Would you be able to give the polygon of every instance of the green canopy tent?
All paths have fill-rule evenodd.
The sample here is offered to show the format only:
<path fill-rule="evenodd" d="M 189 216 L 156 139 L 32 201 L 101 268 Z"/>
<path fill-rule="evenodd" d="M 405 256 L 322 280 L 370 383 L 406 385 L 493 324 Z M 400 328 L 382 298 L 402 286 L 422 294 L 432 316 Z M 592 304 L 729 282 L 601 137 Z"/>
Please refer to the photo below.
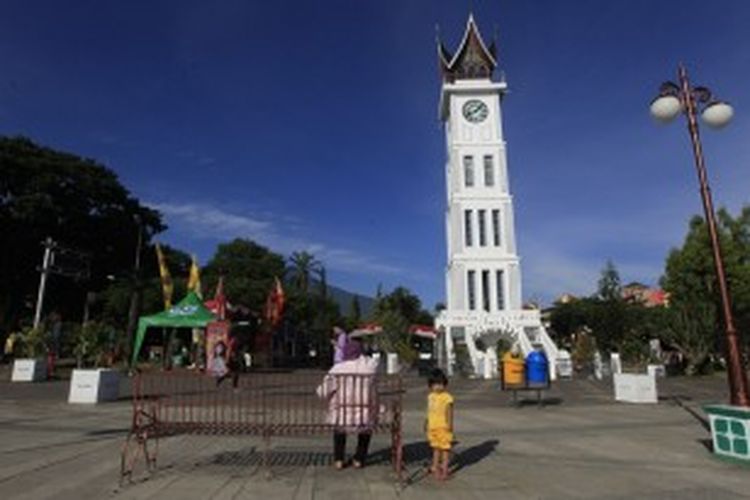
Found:
<path fill-rule="evenodd" d="M 193 328 L 202 328 L 217 319 L 203 304 L 201 299 L 192 291 L 187 294 L 183 300 L 173 306 L 168 310 L 153 315 L 141 317 L 138 323 L 138 327 L 131 362 L 134 366 L 144 340 L 147 328 L 152 327 Z"/>

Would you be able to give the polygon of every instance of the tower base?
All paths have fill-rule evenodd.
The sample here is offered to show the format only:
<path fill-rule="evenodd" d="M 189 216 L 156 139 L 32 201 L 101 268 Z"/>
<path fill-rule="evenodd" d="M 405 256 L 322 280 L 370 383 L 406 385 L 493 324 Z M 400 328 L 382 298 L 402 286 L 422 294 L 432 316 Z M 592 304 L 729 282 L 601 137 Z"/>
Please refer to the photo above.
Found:
<path fill-rule="evenodd" d="M 540 313 L 536 310 L 511 310 L 499 312 L 460 311 L 451 311 L 443 310 L 434 321 L 439 334 L 437 341 L 437 362 L 450 375 L 460 371 L 473 377 L 496 378 L 498 374 L 497 343 L 501 339 L 508 340 L 526 356 L 536 348 L 544 351 L 549 361 L 549 373 L 552 380 L 556 379 L 556 362 L 558 355 L 558 348 L 549 336 L 541 322 Z"/>

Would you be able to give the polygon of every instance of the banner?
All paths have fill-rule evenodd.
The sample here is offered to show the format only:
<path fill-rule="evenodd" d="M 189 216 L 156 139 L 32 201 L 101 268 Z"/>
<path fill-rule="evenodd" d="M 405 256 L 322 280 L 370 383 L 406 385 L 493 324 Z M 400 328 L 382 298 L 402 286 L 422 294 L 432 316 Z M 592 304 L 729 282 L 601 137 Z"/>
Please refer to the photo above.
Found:
<path fill-rule="evenodd" d="M 228 322 L 224 321 L 217 321 L 208 324 L 206 328 L 206 349 L 207 373 L 215 377 L 221 377 L 225 375 L 229 372 L 229 360 L 232 354 L 233 344 L 230 338 L 230 326 Z"/>
<path fill-rule="evenodd" d="M 173 291 L 174 289 L 173 283 L 164 255 L 158 242 L 155 245 L 156 250 L 163 293 L 163 298 L 165 306 L 165 310 L 171 309 Z"/>
<path fill-rule="evenodd" d="M 187 289 L 189 291 L 194 291 L 198 297 L 202 299 L 202 294 L 200 276 L 200 269 L 198 265 L 196 256 L 194 254 L 192 257 L 192 262 L 189 274 Z"/>
<path fill-rule="evenodd" d="M 279 279 L 276 278 L 267 298 L 265 309 L 265 319 L 272 328 L 277 326 L 281 320 L 285 304 L 285 294 Z"/>

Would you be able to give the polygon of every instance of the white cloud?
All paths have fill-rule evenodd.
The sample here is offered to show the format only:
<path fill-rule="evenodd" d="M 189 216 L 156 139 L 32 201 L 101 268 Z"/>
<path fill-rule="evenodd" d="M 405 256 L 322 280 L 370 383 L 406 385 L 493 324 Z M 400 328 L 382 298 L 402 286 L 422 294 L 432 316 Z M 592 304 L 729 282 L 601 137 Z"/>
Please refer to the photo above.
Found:
<path fill-rule="evenodd" d="M 386 274 L 395 275 L 405 272 L 402 268 L 382 261 L 375 257 L 351 249 L 334 247 L 294 235 L 294 229 L 300 221 L 297 217 L 280 216 L 264 211 L 260 217 L 253 214 L 243 215 L 227 211 L 205 203 L 163 203 L 150 203 L 148 205 L 164 214 L 168 225 L 174 230 L 195 238 L 214 240 L 224 240 L 239 237 L 250 239 L 284 254 L 305 250 L 312 253 L 330 269 L 357 274 Z"/>

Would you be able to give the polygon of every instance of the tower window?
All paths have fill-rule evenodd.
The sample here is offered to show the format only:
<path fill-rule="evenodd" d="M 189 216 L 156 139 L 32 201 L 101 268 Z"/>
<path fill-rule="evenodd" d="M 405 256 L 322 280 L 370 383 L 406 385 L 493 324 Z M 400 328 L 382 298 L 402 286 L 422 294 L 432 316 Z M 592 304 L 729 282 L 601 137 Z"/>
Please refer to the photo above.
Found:
<path fill-rule="evenodd" d="M 467 272 L 467 277 L 468 295 L 467 293 L 468 301 L 468 306 L 469 310 L 476 310 L 476 293 L 475 286 L 476 288 L 475 277 L 476 273 L 472 270 Z"/>
<path fill-rule="evenodd" d="M 504 292 L 504 273 L 501 269 L 496 272 L 496 280 L 497 302 L 497 308 L 501 311 L 505 309 Z"/>
<path fill-rule="evenodd" d="M 463 156 L 464 175 L 465 187 L 474 187 L 474 165 L 473 156 Z"/>
<path fill-rule="evenodd" d="M 479 242 L 479 246 L 483 247 L 486 246 L 486 210 L 478 210 L 478 220 Z"/>
<path fill-rule="evenodd" d="M 467 247 L 471 247 L 473 242 L 472 225 L 472 210 L 464 210 L 464 224 L 465 244 Z"/>
<path fill-rule="evenodd" d="M 493 239 L 493 243 L 496 247 L 500 246 L 500 210 L 494 209 L 496 210 L 492 210 L 492 217 Z"/>
<path fill-rule="evenodd" d="M 495 183 L 494 178 L 494 168 L 493 157 L 490 155 L 485 155 L 483 161 L 484 159 L 484 182 L 485 186 L 490 187 L 494 186 Z"/>
<path fill-rule="evenodd" d="M 483 309 L 488 312 L 490 311 L 490 272 L 487 270 L 482 270 L 482 301 Z"/>

